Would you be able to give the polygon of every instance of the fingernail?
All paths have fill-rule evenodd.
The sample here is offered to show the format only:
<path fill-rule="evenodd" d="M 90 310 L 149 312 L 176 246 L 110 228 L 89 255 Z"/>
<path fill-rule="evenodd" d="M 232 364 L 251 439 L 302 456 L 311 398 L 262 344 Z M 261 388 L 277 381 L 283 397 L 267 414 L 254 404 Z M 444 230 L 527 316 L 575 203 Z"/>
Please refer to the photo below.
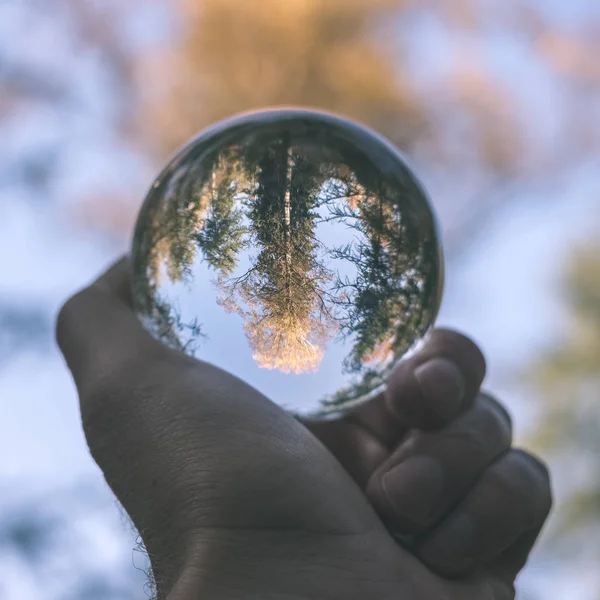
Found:
<path fill-rule="evenodd" d="M 418 525 L 427 525 L 435 508 L 438 504 L 443 484 L 443 476 L 441 468 L 437 461 L 427 457 L 410 457 L 386 473 L 382 478 L 381 485 L 388 499 L 400 516 Z"/>
<path fill-rule="evenodd" d="M 462 573 L 468 569 L 474 558 L 474 552 L 475 532 L 472 519 L 464 513 L 453 518 L 451 522 L 443 526 L 434 538 L 424 544 L 420 551 L 430 562 L 450 573 Z"/>
<path fill-rule="evenodd" d="M 460 369 L 449 359 L 439 357 L 432 359 L 415 368 L 414 374 L 419 384 L 421 392 L 431 408 L 442 418 L 446 419 L 457 413 L 465 393 L 465 381 Z"/>

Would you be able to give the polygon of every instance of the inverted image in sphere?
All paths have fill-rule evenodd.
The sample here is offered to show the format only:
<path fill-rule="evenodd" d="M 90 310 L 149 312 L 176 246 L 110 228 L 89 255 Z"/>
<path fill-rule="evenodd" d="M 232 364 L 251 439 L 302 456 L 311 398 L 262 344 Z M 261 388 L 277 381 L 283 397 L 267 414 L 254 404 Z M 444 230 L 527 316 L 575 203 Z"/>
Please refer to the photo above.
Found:
<path fill-rule="evenodd" d="M 363 126 L 326 113 L 295 109 L 273 109 L 238 116 L 211 127 L 178 152 L 157 178 L 142 207 L 134 233 L 132 255 L 135 310 L 148 331 L 169 346 L 231 372 L 292 413 L 306 418 L 325 419 L 342 415 L 381 392 L 390 369 L 430 330 L 439 309 L 443 282 L 443 259 L 435 220 L 428 197 L 401 155 L 389 142 Z"/>

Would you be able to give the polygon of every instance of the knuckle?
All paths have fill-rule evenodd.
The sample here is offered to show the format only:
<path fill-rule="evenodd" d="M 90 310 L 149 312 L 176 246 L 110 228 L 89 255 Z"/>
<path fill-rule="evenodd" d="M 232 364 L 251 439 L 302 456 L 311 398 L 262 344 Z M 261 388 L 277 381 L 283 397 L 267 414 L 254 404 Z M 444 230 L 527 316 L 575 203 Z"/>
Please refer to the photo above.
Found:
<path fill-rule="evenodd" d="M 511 453 L 518 458 L 523 469 L 526 469 L 528 474 L 528 480 L 530 488 L 537 498 L 540 511 L 546 514 L 550 511 L 553 501 L 551 477 L 549 469 L 546 463 L 540 458 L 531 453 L 519 448 L 515 448 Z"/>
<path fill-rule="evenodd" d="M 479 346 L 472 340 L 466 336 L 462 336 L 463 343 L 465 347 L 465 351 L 468 352 L 469 359 L 475 368 L 474 369 L 480 376 L 480 383 L 485 375 L 487 368 L 487 362 L 485 356 Z"/>
<path fill-rule="evenodd" d="M 453 356 L 459 355 L 465 358 L 467 363 L 473 366 L 475 371 L 483 376 L 486 369 L 486 360 L 484 355 L 480 348 L 471 338 L 460 332 L 453 329 L 443 328 L 437 328 L 432 331 L 428 341 L 428 345 L 437 351 L 444 353 L 446 352 Z"/>
<path fill-rule="evenodd" d="M 511 503 L 518 507 L 526 516 L 526 520 L 530 527 L 534 527 L 541 521 L 545 519 L 552 506 L 552 497 L 548 470 L 544 463 L 523 450 L 513 449 L 507 453 L 490 468 L 487 473 L 500 495 L 510 498 Z"/>
<path fill-rule="evenodd" d="M 486 392 L 481 392 L 479 398 L 482 405 L 492 433 L 495 433 L 504 443 L 511 441 L 513 425 L 511 416 L 502 404 L 493 396 Z"/>
<path fill-rule="evenodd" d="M 55 333 L 58 340 L 60 340 L 60 338 L 68 328 L 74 319 L 75 315 L 79 313 L 81 307 L 85 302 L 87 295 L 87 288 L 78 292 L 65 301 L 58 313 L 56 323 L 56 331 Z"/>
<path fill-rule="evenodd" d="M 468 431 L 475 444 L 495 453 L 500 449 L 508 448 L 511 442 L 512 436 L 512 422 L 510 417 L 497 400 L 487 394 L 481 393 L 474 407 L 467 416 L 463 425 Z"/>
<path fill-rule="evenodd" d="M 503 404 L 494 396 L 488 392 L 484 391 L 479 393 L 485 403 L 486 402 L 497 414 L 498 418 L 502 419 L 506 425 L 507 424 L 512 430 L 512 418 L 510 414 Z"/>

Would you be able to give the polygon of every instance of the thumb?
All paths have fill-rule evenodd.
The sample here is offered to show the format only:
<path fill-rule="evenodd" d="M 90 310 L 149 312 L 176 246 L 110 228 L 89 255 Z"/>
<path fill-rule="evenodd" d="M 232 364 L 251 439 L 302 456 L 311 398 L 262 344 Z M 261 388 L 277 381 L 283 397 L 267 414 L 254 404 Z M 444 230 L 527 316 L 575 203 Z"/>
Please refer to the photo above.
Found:
<path fill-rule="evenodd" d="M 86 383 L 105 377 L 118 367 L 122 367 L 133 360 L 142 360 L 149 354 L 165 353 L 166 348 L 152 337 L 144 328 L 133 311 L 133 305 L 130 262 L 127 257 L 122 257 L 90 285 L 76 294 L 66 302 L 59 312 L 56 325 L 56 340 L 79 389 Z"/>

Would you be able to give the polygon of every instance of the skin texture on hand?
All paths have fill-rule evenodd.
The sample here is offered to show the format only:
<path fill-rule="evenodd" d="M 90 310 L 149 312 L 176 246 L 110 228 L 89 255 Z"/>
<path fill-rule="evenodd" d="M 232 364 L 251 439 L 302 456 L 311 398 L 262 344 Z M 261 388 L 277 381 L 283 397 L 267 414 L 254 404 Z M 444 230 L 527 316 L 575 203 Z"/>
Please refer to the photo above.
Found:
<path fill-rule="evenodd" d="M 526 452 L 511 447 L 511 418 L 495 399 L 479 391 L 486 371 L 483 356 L 474 343 L 454 331 L 434 330 L 421 350 L 394 370 L 386 393 L 341 421 L 302 424 L 246 383 L 220 369 L 170 349 L 150 337 L 133 313 L 128 260 L 122 260 L 65 304 L 57 320 L 57 339 L 78 388 L 83 427 L 91 454 L 104 473 L 106 481 L 138 529 L 149 554 L 159 599 L 365 600 L 512 600 L 515 581 L 552 507 L 549 476 L 544 464 Z"/>

